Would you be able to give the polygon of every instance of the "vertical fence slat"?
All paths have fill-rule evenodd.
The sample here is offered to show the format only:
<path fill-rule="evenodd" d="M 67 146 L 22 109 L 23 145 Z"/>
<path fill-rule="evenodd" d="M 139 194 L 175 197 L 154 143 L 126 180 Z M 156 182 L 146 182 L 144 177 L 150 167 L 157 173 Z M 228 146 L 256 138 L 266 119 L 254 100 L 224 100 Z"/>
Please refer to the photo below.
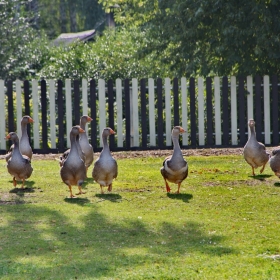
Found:
<path fill-rule="evenodd" d="M 223 115 L 222 119 L 223 121 L 222 125 L 223 129 L 223 137 L 222 137 L 224 146 L 225 145 L 229 145 L 229 106 L 229 102 L 228 83 L 228 79 L 227 77 L 223 77 L 222 82 L 222 93 L 223 99 L 222 97 L 223 107 Z"/>
<path fill-rule="evenodd" d="M 89 115 L 88 108 L 88 83 L 86 79 L 82 79 L 82 115 Z M 88 125 L 87 126 L 86 124 L 85 129 L 88 136 Z"/>
<path fill-rule="evenodd" d="M 263 123 L 262 101 L 261 94 L 261 78 L 258 74 L 255 78 L 255 119 L 256 136 L 258 141 L 263 142 L 262 127 L 263 127 L 262 123 Z"/>
<path fill-rule="evenodd" d="M 48 135 L 47 116 L 47 93 L 46 82 L 47 81 L 43 80 L 41 82 L 41 116 L 42 134 L 42 139 L 41 137 L 42 144 L 42 148 L 44 153 L 47 153 L 48 145 Z"/>
<path fill-rule="evenodd" d="M 17 129 L 16 129 L 18 137 L 21 138 L 22 132 L 21 133 L 21 128 L 22 110 L 22 90 L 21 85 L 22 87 L 22 83 L 21 81 L 17 79 L 15 83 L 16 87 L 16 111 L 17 119 L 16 121 L 17 125 Z"/>
<path fill-rule="evenodd" d="M 178 80 L 179 79 L 175 78 L 173 80 L 173 94 L 174 108 L 173 110 L 174 114 L 174 119 L 173 126 L 178 126 L 180 124 L 179 119 L 179 93 L 178 84 Z"/>
<path fill-rule="evenodd" d="M 125 103 L 125 118 L 126 124 L 125 122 L 126 132 L 125 138 L 126 144 L 126 148 L 127 150 L 130 149 L 131 145 L 130 140 L 131 142 L 130 129 L 131 126 L 130 121 L 130 88 L 129 79 L 125 79 L 124 84 Z"/>
<path fill-rule="evenodd" d="M 0 100 L 3 102 L 0 102 L 0 144 L 1 150 L 6 150 L 6 139 L 5 141 L 6 132 L 5 127 L 6 129 L 5 119 L 6 121 L 5 108 L 5 103 L 6 105 L 5 98 L 5 87 L 4 80 L 0 80 Z"/>
<path fill-rule="evenodd" d="M 278 145 L 279 143 L 279 126 L 278 128 L 279 119 L 278 104 L 279 100 L 278 95 L 278 80 L 276 75 L 273 75 L 272 78 L 272 119 L 272 128 L 273 132 L 272 143 L 274 145 Z"/>
<path fill-rule="evenodd" d="M 190 94 L 190 113 L 191 131 L 191 146 L 195 147 L 196 145 L 196 134 L 197 130 L 196 121 L 196 107 L 195 98 L 196 100 L 195 93 L 195 80 L 194 78 L 190 78 L 190 88 L 189 86 Z"/>
<path fill-rule="evenodd" d="M 56 120 L 55 101 L 55 82 L 54 80 L 50 80 L 48 81 L 49 85 L 49 103 L 50 121 L 49 119 L 50 125 L 50 132 L 51 148 L 54 149 L 56 148 Z"/>
<path fill-rule="evenodd" d="M 71 85 L 71 81 L 70 79 L 66 79 L 65 84 L 65 98 L 66 116 L 66 130 L 67 144 L 67 148 L 70 148 L 70 132 L 73 124 L 72 119 L 72 102 Z"/>
<path fill-rule="evenodd" d="M 239 145 L 240 143 L 243 147 L 244 146 L 246 142 L 245 131 L 246 120 L 245 103 L 245 96 L 244 81 L 244 77 L 240 76 L 242 77 L 239 77 L 238 96 L 238 105 L 239 103 L 238 110 L 239 108 L 238 113 L 239 133 Z"/>
<path fill-rule="evenodd" d="M 38 81 L 36 80 L 32 80 L 32 104 L 33 102 L 32 111 L 33 109 L 32 117 L 34 121 L 33 126 L 33 148 L 35 149 L 39 149 L 40 147 L 40 140 L 39 133 L 40 129 L 39 112 L 39 106 L 38 87 Z"/>
<path fill-rule="evenodd" d="M 74 94 L 74 107 L 73 105 L 74 113 L 74 124 L 76 125 L 80 124 L 80 119 L 81 115 L 80 110 L 80 99 L 81 101 L 80 94 L 80 89 L 79 80 L 74 80 L 73 84 Z"/>
<path fill-rule="evenodd" d="M 122 83 L 121 79 L 116 79 L 116 103 L 117 109 L 116 107 L 117 117 L 117 147 L 123 147 L 123 108 L 122 99 L 123 101 L 122 92 Z"/>
<path fill-rule="evenodd" d="M 142 130 L 141 134 L 142 142 L 142 146 L 144 149 L 147 148 L 147 122 L 146 97 L 146 83 L 145 79 L 141 79 L 140 84 L 140 93 L 141 111 L 141 126 Z"/>
<path fill-rule="evenodd" d="M 24 83 L 24 111 L 23 115 L 28 115 L 32 117 L 30 114 L 30 103 L 29 105 L 30 97 L 30 85 L 28 80 L 25 80 Z M 27 133 L 29 136 L 30 139 L 30 133 L 31 127 L 29 124 L 27 127 Z"/>
<path fill-rule="evenodd" d="M 156 116 L 155 109 L 155 98 L 154 83 L 154 79 L 150 78 L 148 80 L 148 93 L 149 111 L 149 133 L 150 137 L 149 139 L 149 143 L 151 147 L 155 147 L 156 145 L 156 138 L 155 119 L 155 114 Z"/>
<path fill-rule="evenodd" d="M 265 75 L 263 79 L 264 89 L 263 93 L 264 103 L 264 132 L 265 144 L 271 144 L 271 135 L 270 122 L 271 124 L 270 117 L 270 83 L 269 76 L 267 75 Z"/>
<path fill-rule="evenodd" d="M 181 111 L 182 121 L 182 126 L 186 131 L 186 133 L 183 133 L 182 140 L 182 142 L 183 146 L 187 146 L 188 144 L 189 131 L 188 126 L 188 116 L 187 91 L 187 82 L 185 77 L 182 77 L 181 80 L 181 98 L 182 102 L 181 107 L 182 107 Z"/>
<path fill-rule="evenodd" d="M 236 145 L 238 144 L 237 135 L 237 91 L 236 78 L 237 77 L 233 76 L 231 78 L 231 137 L 232 145 Z"/>
<path fill-rule="evenodd" d="M 114 117 L 114 98 L 113 85 L 113 81 L 111 78 L 108 82 L 108 103 L 109 127 L 114 130 L 115 130 Z M 112 151 L 115 147 L 115 143 L 114 138 L 115 140 L 115 135 L 110 135 L 109 138 L 109 146 Z"/>
<path fill-rule="evenodd" d="M 253 119 L 254 117 L 253 96 L 253 83 L 252 76 L 247 76 L 247 111 L 247 120 L 246 125 L 247 127 L 247 121 L 248 123 L 249 119 Z"/>
<path fill-rule="evenodd" d="M 57 85 L 57 105 L 58 113 L 57 111 L 58 119 L 58 148 L 59 152 L 64 152 L 65 148 L 65 140 L 64 136 L 65 132 L 64 125 L 65 112 L 64 107 L 65 109 L 63 98 L 63 82 L 60 80 L 58 80 Z"/>
<path fill-rule="evenodd" d="M 99 138 L 100 140 L 99 147 L 103 147 L 102 138 L 102 133 L 104 128 L 107 127 L 106 123 L 106 100 L 105 89 L 106 91 L 105 84 L 105 80 L 101 79 L 99 79 L 98 82 L 98 101 L 99 119 Z"/>
<path fill-rule="evenodd" d="M 171 87 L 170 78 L 165 78 L 165 117 L 165 125 L 166 129 L 165 133 L 166 141 L 166 146 L 171 146 L 172 144 L 171 133 L 172 129 L 171 124 Z"/>
<path fill-rule="evenodd" d="M 90 125 L 91 125 L 91 144 L 94 150 L 96 150 L 97 146 L 97 115 L 96 104 L 97 100 L 96 89 L 96 82 L 95 80 L 91 80 L 90 83 L 90 102 L 91 118 L 93 119 Z"/>
<path fill-rule="evenodd" d="M 199 141 L 199 145 L 203 146 L 204 144 L 205 146 L 205 142 L 204 123 L 204 89 L 203 80 L 200 76 L 198 79 L 198 127 Z"/>
<path fill-rule="evenodd" d="M 132 122 L 131 120 L 132 129 L 131 133 L 132 139 L 132 146 L 137 147 L 139 147 L 139 119 L 138 100 L 138 80 L 134 78 L 132 80 L 132 101 L 131 99 L 132 107 Z"/>
<path fill-rule="evenodd" d="M 164 147 L 163 130 L 163 103 L 162 84 L 162 80 L 163 79 L 159 78 L 157 80 L 157 102 L 158 120 L 158 128 L 157 132 L 158 138 L 158 145 L 159 149 L 163 148 Z"/>
<path fill-rule="evenodd" d="M 215 116 L 215 143 L 216 145 L 220 145 L 222 144 L 221 131 L 221 97 L 220 82 L 220 78 L 218 77 L 214 77 L 214 96 Z"/>
<path fill-rule="evenodd" d="M 213 114 L 212 95 L 212 79 L 209 77 L 207 77 L 206 80 L 206 103 L 207 121 L 207 145 L 209 146 L 213 145 Z"/>

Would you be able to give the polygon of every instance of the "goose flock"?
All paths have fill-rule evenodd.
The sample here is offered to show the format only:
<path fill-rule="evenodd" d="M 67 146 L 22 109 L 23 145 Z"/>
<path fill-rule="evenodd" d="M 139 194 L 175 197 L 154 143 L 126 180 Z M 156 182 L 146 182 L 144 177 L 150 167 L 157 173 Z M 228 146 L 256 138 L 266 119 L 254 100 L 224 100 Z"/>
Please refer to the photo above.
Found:
<path fill-rule="evenodd" d="M 87 177 L 87 171 L 94 161 L 94 152 L 92 147 L 88 140 L 86 129 L 86 124 L 93 120 L 88 116 L 85 115 L 80 118 L 80 124 L 73 126 L 70 132 L 70 148 L 62 154 L 59 160 L 60 168 L 60 175 L 63 182 L 68 186 L 70 194 L 70 198 L 86 193 L 82 191 L 82 185 Z M 33 152 L 30 146 L 27 131 L 27 125 L 33 123 L 33 119 L 29 116 L 23 116 L 21 123 L 21 137 L 20 140 L 16 132 L 11 132 L 6 136 L 6 140 L 12 140 L 12 145 L 5 157 L 7 164 L 7 169 L 13 178 L 13 184 L 16 188 L 17 181 L 22 181 L 21 188 L 24 188 L 25 181 L 32 175 L 33 168 L 31 162 Z M 175 193 L 179 194 L 181 184 L 188 176 L 188 164 L 182 153 L 179 143 L 179 138 L 181 134 L 187 132 L 180 126 L 175 126 L 172 130 L 171 136 L 173 144 L 173 153 L 164 159 L 160 172 L 164 180 L 167 194 L 171 191 L 169 183 L 177 184 L 177 190 Z M 248 141 L 244 147 L 243 154 L 245 161 L 252 167 L 252 176 L 255 176 L 255 169 L 261 166 L 260 173 L 264 171 L 265 167 L 268 161 L 271 169 L 280 179 L 280 148 L 274 149 L 271 155 L 266 151 L 265 145 L 256 139 L 255 124 L 254 119 L 248 120 L 249 134 Z M 92 177 L 100 186 L 102 195 L 104 192 L 103 188 L 107 187 L 108 192 L 112 192 L 112 185 L 113 181 L 118 175 L 118 166 L 117 161 L 113 158 L 108 145 L 108 137 L 116 133 L 109 127 L 105 127 L 102 133 L 103 148 L 98 159 L 93 163 Z M 72 186 L 78 186 L 78 192 L 74 196 Z"/>

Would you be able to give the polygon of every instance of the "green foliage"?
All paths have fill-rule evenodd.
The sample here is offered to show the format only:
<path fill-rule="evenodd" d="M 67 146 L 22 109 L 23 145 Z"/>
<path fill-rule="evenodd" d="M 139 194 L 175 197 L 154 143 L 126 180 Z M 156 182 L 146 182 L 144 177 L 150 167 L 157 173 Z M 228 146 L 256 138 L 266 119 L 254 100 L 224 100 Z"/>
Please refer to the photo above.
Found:
<path fill-rule="evenodd" d="M 0 4 L 0 31 L 1 35 L 0 42 L 0 79 L 13 79 L 26 77 L 32 72 L 34 72 L 34 67 L 40 67 L 41 58 L 44 54 L 44 52 L 47 42 L 43 34 L 41 38 L 38 38 L 37 32 L 32 28 L 30 23 L 32 20 L 32 13 L 26 12 L 25 5 L 28 1 L 24 1 L 16 0 L 12 1 L 8 0 L 3 0 Z"/>
<path fill-rule="evenodd" d="M 164 67 L 157 61 L 154 53 L 141 57 L 137 50 L 143 50 L 147 45 L 147 41 L 145 37 L 145 32 L 140 32 L 139 29 L 124 29 L 120 28 L 115 30 L 106 30 L 102 36 L 98 36 L 95 42 L 91 43 L 85 43 L 77 42 L 66 47 L 61 46 L 57 48 L 55 47 L 50 50 L 49 56 L 45 61 L 44 66 L 38 75 L 39 77 L 60 79 L 71 78 L 75 79 L 84 78 L 104 78 L 102 79 L 130 78 L 160 77 L 166 73 Z"/>
<path fill-rule="evenodd" d="M 112 193 L 100 194 L 100 187 L 92 180 L 89 168 L 87 181 L 82 188 L 87 192 L 77 199 L 68 199 L 69 192 L 67 186 L 60 181 L 58 161 L 32 159 L 34 171 L 26 183 L 27 191 L 13 188 L 12 178 L 5 168 L 5 161 L 1 159 L 0 198 L 0 252 L 0 279 L 183 279 L 280 279 L 279 258 L 279 180 L 267 166 L 262 175 L 251 177 L 251 169 L 242 156 L 187 156 L 190 171 L 189 176 L 181 185 L 181 194 L 166 194 L 164 183 L 159 171 L 164 157 L 151 156 L 132 158 L 133 153 L 114 153 L 115 157 L 122 156 L 118 159 L 119 171 L 118 178 L 114 181 Z M 171 187 L 172 193 L 177 189 L 173 183 Z"/>

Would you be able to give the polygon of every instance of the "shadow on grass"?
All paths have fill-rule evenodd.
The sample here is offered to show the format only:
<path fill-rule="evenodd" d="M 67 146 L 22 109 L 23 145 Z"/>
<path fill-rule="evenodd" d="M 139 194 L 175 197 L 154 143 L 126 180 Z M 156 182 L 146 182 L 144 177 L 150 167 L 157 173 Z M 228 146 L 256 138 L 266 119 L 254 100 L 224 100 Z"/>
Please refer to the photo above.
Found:
<path fill-rule="evenodd" d="M 170 199 L 174 199 L 181 200 L 186 203 L 189 203 L 189 200 L 193 198 L 193 195 L 192 194 L 188 194 L 180 193 L 179 194 L 173 193 L 167 193 L 167 195 Z"/>
<path fill-rule="evenodd" d="M 72 198 L 68 197 L 64 199 L 64 201 L 71 204 L 75 204 L 83 206 L 83 205 L 91 203 L 90 202 L 90 200 L 86 198 L 76 197 Z"/>
<path fill-rule="evenodd" d="M 95 196 L 103 200 L 107 200 L 113 202 L 121 202 L 122 198 L 122 196 L 118 194 L 108 193 L 106 194 L 95 194 Z"/>
<path fill-rule="evenodd" d="M 250 178 L 258 180 L 263 181 L 267 178 L 269 178 L 273 176 L 274 175 L 264 174 L 257 174 L 259 175 L 252 176 L 252 175 L 248 177 L 252 177 Z"/>
<path fill-rule="evenodd" d="M 64 215 L 62 211 L 36 205 L 21 205 L 20 211 L 17 207 L 3 206 L 2 212 L 10 217 L 0 230 L 4 233 L 5 241 L 1 246 L 1 252 L 2 270 L 0 270 L 0 278 L 8 273 L 11 279 L 18 275 L 18 271 L 28 271 L 30 276 L 36 274 L 36 278 L 49 279 L 53 278 L 60 279 L 89 278 L 93 275 L 97 278 L 107 277 L 113 279 L 117 269 L 125 271 L 135 266 L 157 263 L 164 263 L 168 260 L 172 261 L 181 256 L 198 252 L 210 256 L 220 256 L 238 253 L 235 249 L 222 245 L 226 239 L 223 235 L 213 234 L 209 235 L 198 222 L 191 222 L 187 219 L 182 220 L 182 224 L 175 225 L 168 222 L 159 222 L 157 230 L 151 228 L 141 220 L 133 218 L 126 219 L 125 224 L 114 215 L 109 217 L 98 211 L 99 207 L 92 205 L 92 210 L 78 218 L 80 222 L 76 223 L 70 216 Z M 46 264 L 53 262 L 54 257 L 57 265 L 50 269 L 33 262 L 35 258 L 38 262 L 43 259 Z M 85 203 L 88 199 L 79 199 L 64 200 L 70 203 Z M 24 258 L 25 262 L 14 262 L 13 259 Z M 113 197 L 118 198 L 118 196 L 110 194 L 101 197 Z M 22 238 L 23 231 L 28 238 Z M 127 255 L 126 250 L 133 252 Z"/>
<path fill-rule="evenodd" d="M 280 187 L 280 182 L 275 182 L 274 185 L 276 187 Z"/>
<path fill-rule="evenodd" d="M 24 187 L 25 188 L 21 188 L 21 185 L 18 184 L 19 187 L 16 187 L 10 190 L 9 193 L 17 194 L 19 196 L 24 196 L 25 193 L 34 193 L 35 191 L 35 190 L 32 186 L 36 183 L 33 181 L 26 181 Z M 12 181 L 11 182 L 12 184 Z"/>

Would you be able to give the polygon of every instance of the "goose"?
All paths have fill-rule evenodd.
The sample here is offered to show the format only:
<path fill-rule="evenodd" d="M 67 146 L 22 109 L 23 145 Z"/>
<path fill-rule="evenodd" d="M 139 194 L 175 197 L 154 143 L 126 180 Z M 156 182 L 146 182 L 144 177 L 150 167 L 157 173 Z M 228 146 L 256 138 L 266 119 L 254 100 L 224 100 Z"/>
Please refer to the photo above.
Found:
<path fill-rule="evenodd" d="M 272 153 L 271 156 L 269 160 L 269 164 L 271 169 L 278 178 L 280 178 L 280 147 L 277 148 L 273 150 L 272 149 Z"/>
<path fill-rule="evenodd" d="M 21 130 L 22 134 L 20 139 L 19 142 L 19 148 L 22 154 L 28 156 L 30 159 L 31 161 L 33 153 L 29 142 L 29 138 L 27 132 L 27 126 L 29 123 L 33 123 L 34 121 L 31 117 L 26 115 L 27 116 L 23 116 L 21 120 Z M 13 144 L 5 157 L 6 161 L 8 161 L 11 157 L 13 149 Z"/>
<path fill-rule="evenodd" d="M 70 133 L 70 140 L 71 146 L 70 151 L 67 157 L 63 162 L 60 171 L 60 175 L 62 180 L 69 188 L 70 194 L 70 198 L 74 198 L 75 196 L 73 195 L 72 188 L 73 185 L 77 185 L 79 190 L 79 191 L 76 195 L 84 194 L 86 192 L 83 192 L 81 187 L 86 177 L 86 168 L 84 162 L 81 158 L 79 154 L 79 141 L 77 141 L 77 137 L 80 133 L 84 133 L 86 132 L 82 129 L 77 125 L 78 126 L 73 126 Z"/>
<path fill-rule="evenodd" d="M 92 175 L 93 179 L 99 184 L 101 189 L 101 193 L 103 194 L 103 187 L 108 186 L 108 191 L 111 192 L 112 190 L 112 183 L 113 179 L 117 178 L 118 172 L 118 166 L 116 160 L 112 157 L 108 144 L 107 140 L 109 135 L 115 134 L 115 133 L 111 128 L 107 127 L 108 128 L 104 128 L 102 133 L 103 147 L 99 157 L 94 164 Z"/>
<path fill-rule="evenodd" d="M 175 126 L 172 131 L 172 135 L 171 135 L 173 143 L 174 148 L 173 149 L 173 154 L 170 156 L 166 157 L 164 161 L 163 162 L 163 166 L 160 170 L 166 185 L 166 190 L 169 194 L 170 190 L 169 186 L 168 181 L 172 183 L 178 184 L 178 188 L 176 192 L 176 193 L 180 194 L 180 187 L 183 180 L 187 178 L 188 174 L 188 166 L 187 162 L 183 157 L 182 152 L 179 145 L 179 138 L 180 134 L 186 132 L 181 126 Z"/>
<path fill-rule="evenodd" d="M 13 151 L 10 158 L 8 159 L 7 164 L 7 169 L 9 173 L 13 176 L 13 184 L 16 188 L 17 182 L 17 180 L 21 180 L 22 184 L 21 188 L 24 188 L 24 184 L 26 179 L 28 179 L 31 175 L 33 171 L 31 164 L 30 158 L 25 155 L 22 155 L 22 154 L 19 148 L 19 139 L 16 133 L 15 132 L 11 132 L 6 136 L 6 140 L 11 140 L 13 143 Z"/>
<path fill-rule="evenodd" d="M 266 151 L 265 145 L 262 143 L 257 141 L 256 137 L 255 126 L 255 122 L 252 118 L 248 121 L 248 125 L 250 130 L 250 135 L 246 144 L 244 147 L 243 154 L 244 158 L 249 165 L 251 166 L 252 170 L 252 175 L 255 176 L 255 169 L 262 166 L 262 167 L 260 171 L 261 174 L 264 170 L 265 166 L 269 159 L 270 155 Z"/>
<path fill-rule="evenodd" d="M 85 160 L 85 165 L 87 169 L 92 164 L 94 157 L 93 149 L 91 144 L 89 144 L 87 133 L 85 132 L 80 135 L 80 140 L 79 138 L 81 148 L 84 154 Z M 85 115 L 80 118 L 80 126 L 84 131 L 85 129 L 86 123 L 91 122 L 93 119 L 90 117 L 86 115 Z"/>

